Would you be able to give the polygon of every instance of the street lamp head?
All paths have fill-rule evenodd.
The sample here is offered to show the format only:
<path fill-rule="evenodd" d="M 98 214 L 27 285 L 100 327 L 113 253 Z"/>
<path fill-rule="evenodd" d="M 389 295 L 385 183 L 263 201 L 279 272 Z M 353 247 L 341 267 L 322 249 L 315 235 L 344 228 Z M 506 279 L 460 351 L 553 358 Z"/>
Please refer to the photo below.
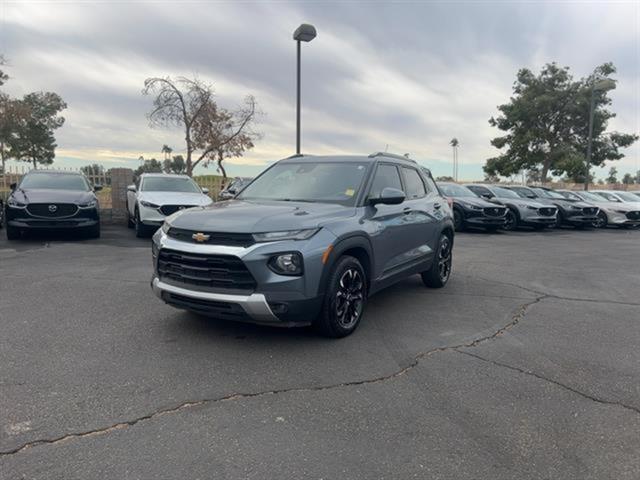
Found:
<path fill-rule="evenodd" d="M 616 84 L 614 80 L 607 78 L 606 78 L 595 81 L 593 85 L 593 89 L 599 91 L 603 91 L 612 90 L 616 88 Z"/>
<path fill-rule="evenodd" d="M 293 39 L 297 41 L 309 42 L 315 38 L 317 34 L 314 26 L 309 24 L 301 24 L 295 31 L 293 35 Z"/>

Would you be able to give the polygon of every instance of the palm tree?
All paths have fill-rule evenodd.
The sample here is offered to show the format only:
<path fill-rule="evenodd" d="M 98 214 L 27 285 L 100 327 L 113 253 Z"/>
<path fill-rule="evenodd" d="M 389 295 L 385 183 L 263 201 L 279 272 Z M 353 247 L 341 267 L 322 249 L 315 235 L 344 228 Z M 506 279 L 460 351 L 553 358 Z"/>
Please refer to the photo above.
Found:
<path fill-rule="evenodd" d="M 458 139 L 454 137 L 450 142 L 451 147 L 452 145 L 453 151 L 453 177 L 456 182 L 458 179 L 458 149 L 459 143 Z"/>
<path fill-rule="evenodd" d="M 164 155 L 164 159 L 167 160 L 169 159 L 172 152 L 173 151 L 172 148 L 165 144 L 164 144 L 161 150 L 161 151 Z"/>

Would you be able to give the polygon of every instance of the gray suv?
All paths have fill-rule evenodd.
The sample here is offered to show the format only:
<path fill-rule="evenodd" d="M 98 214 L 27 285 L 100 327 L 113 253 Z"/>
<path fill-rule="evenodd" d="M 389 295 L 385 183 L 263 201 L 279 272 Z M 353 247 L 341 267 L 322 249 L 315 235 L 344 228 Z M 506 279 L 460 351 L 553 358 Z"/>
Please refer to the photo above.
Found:
<path fill-rule="evenodd" d="M 361 319 L 367 298 L 378 291 L 411 275 L 420 274 L 427 287 L 442 288 L 450 278 L 454 235 L 452 212 L 429 173 L 411 160 L 383 152 L 366 156 L 295 156 L 279 161 L 266 170 L 234 199 L 180 211 L 169 217 L 153 237 L 152 249 L 154 269 L 151 285 L 156 295 L 170 305 L 214 317 L 280 326 L 314 325 L 322 334 L 333 337 L 346 336 L 355 330 Z"/>

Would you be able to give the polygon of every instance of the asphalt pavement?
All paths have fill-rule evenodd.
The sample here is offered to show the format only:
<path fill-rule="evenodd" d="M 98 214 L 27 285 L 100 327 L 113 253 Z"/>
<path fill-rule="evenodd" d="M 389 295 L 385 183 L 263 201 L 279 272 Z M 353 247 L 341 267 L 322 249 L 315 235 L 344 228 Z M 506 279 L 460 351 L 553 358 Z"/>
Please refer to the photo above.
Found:
<path fill-rule="evenodd" d="M 79 240 L 63 236 L 8 242 L 0 230 L 0 478 L 5 479 L 428 479 L 639 479 L 640 468 L 640 230 L 463 233 L 456 236 L 453 276 L 443 290 L 427 290 L 416 276 L 370 298 L 364 320 L 354 335 L 340 340 L 321 339 L 308 329 L 277 329 L 207 319 L 166 306 L 150 293 L 150 244 L 122 226 L 105 227 L 101 240 Z"/>

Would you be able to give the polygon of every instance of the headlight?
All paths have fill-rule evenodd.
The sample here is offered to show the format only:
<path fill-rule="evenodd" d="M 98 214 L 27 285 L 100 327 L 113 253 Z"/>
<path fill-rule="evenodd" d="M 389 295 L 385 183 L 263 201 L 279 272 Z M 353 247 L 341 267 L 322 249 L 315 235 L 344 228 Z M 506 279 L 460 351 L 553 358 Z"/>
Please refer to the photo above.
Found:
<path fill-rule="evenodd" d="M 533 206 L 529 205 L 521 205 L 521 207 L 526 208 L 530 210 L 538 210 L 538 207 Z"/>
<path fill-rule="evenodd" d="M 257 242 L 265 242 L 287 240 L 305 240 L 310 238 L 320 230 L 318 227 L 313 229 L 296 230 L 273 232 L 261 233 L 253 234 L 254 240 Z"/>
<path fill-rule="evenodd" d="M 161 227 L 161 231 L 165 234 L 169 234 L 168 233 L 170 229 L 170 225 L 169 223 L 165 221 L 162 225 Z"/>
<path fill-rule="evenodd" d="M 289 252 L 276 255 L 271 258 L 268 263 L 271 270 L 278 274 L 296 276 L 302 275 L 303 271 L 303 263 L 301 255 L 296 252 Z"/>
<path fill-rule="evenodd" d="M 616 213 L 625 214 L 628 212 L 624 210 L 614 210 Z"/>
<path fill-rule="evenodd" d="M 92 200 L 92 201 L 86 203 L 80 204 L 77 206 L 80 208 L 86 209 L 90 208 L 94 208 L 97 206 L 97 202 L 96 200 Z"/>
<path fill-rule="evenodd" d="M 27 205 L 21 202 L 19 202 L 13 198 L 9 198 L 7 202 L 7 204 L 9 207 L 18 208 L 26 208 Z"/>
<path fill-rule="evenodd" d="M 158 209 L 159 207 L 159 205 L 153 204 L 153 203 L 142 200 L 141 199 L 140 204 L 143 206 L 149 208 Z"/>

